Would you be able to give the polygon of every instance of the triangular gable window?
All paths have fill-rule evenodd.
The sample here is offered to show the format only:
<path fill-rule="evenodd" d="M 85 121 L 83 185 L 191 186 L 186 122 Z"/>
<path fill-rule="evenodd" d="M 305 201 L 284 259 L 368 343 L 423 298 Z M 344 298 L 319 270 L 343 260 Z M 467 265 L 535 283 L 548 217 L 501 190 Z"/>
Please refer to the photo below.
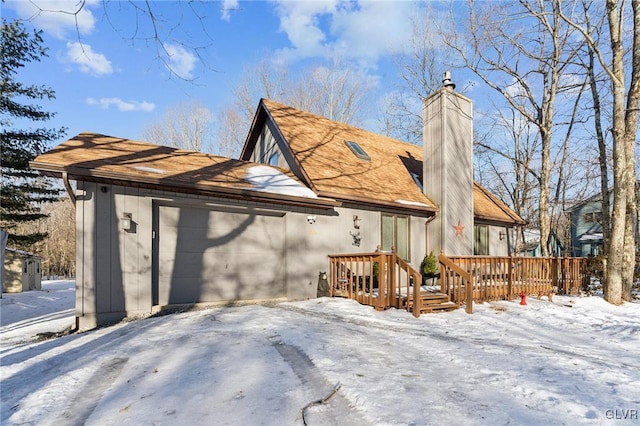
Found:
<path fill-rule="evenodd" d="M 350 149 L 357 158 L 367 161 L 371 161 L 371 158 L 369 156 L 362 148 L 357 142 L 351 141 L 345 141 L 345 143 Z"/>

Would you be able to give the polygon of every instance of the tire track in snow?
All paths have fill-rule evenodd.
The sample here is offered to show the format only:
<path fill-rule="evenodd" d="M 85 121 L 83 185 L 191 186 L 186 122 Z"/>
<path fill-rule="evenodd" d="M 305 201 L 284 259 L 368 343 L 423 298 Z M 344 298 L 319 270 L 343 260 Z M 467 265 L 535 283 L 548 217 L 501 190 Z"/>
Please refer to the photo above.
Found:
<path fill-rule="evenodd" d="M 285 362 L 289 365 L 301 381 L 303 385 L 309 388 L 311 394 L 317 395 L 317 400 L 335 391 L 335 386 L 328 383 L 310 358 L 300 349 L 295 346 L 284 343 L 277 337 L 270 339 L 272 343 Z M 365 420 L 361 417 L 357 410 L 350 406 L 348 400 L 338 393 L 333 394 L 325 404 L 313 406 L 306 411 L 307 424 L 358 426 L 367 424 Z"/>
<path fill-rule="evenodd" d="M 103 395 L 119 375 L 129 358 L 114 358 L 107 363 L 99 367 L 70 402 L 64 411 L 53 424 L 80 425 L 84 425 L 100 401 Z"/>

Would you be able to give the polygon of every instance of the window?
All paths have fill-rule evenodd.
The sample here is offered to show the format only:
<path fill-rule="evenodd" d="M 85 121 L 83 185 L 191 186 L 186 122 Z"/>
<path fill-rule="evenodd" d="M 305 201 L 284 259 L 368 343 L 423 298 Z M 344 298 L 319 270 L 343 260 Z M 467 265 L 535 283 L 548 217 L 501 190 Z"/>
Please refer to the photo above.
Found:
<path fill-rule="evenodd" d="M 278 166 L 278 153 L 276 152 L 277 153 L 273 153 L 269 158 L 268 164 L 272 166 Z"/>
<path fill-rule="evenodd" d="M 602 212 L 600 211 L 594 211 L 596 212 L 591 212 L 583 214 L 583 219 L 585 223 L 601 223 L 602 221 Z"/>
<path fill-rule="evenodd" d="M 475 225 L 474 228 L 474 255 L 489 255 L 489 227 L 485 225 Z"/>
<path fill-rule="evenodd" d="M 381 233 L 382 249 L 384 251 L 391 251 L 394 246 L 398 255 L 403 259 L 408 261 L 410 258 L 409 244 L 410 246 L 409 235 L 409 217 L 383 214 L 382 217 L 382 229 Z"/>
<path fill-rule="evenodd" d="M 345 143 L 350 149 L 357 158 L 368 161 L 371 161 L 371 159 L 367 153 L 362 149 L 358 143 L 351 141 L 345 141 Z"/>
<path fill-rule="evenodd" d="M 421 192 L 425 192 L 423 190 L 423 182 L 420 175 L 414 172 L 410 172 L 413 179 L 416 184 L 419 188 Z"/>

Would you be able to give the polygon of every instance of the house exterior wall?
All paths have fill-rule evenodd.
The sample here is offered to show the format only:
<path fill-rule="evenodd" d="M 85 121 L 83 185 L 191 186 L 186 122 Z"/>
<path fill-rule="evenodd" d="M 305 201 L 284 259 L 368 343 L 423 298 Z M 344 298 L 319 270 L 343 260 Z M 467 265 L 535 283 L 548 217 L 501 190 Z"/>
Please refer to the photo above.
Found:
<path fill-rule="evenodd" d="M 76 282 L 76 315 L 79 329 L 84 330 L 129 317 L 148 314 L 158 308 L 153 300 L 154 284 L 157 267 L 154 263 L 154 207 L 165 204 L 202 207 L 217 211 L 233 209 L 259 209 L 281 215 L 284 222 L 284 296 L 290 300 L 302 300 L 316 297 L 319 273 L 328 271 L 328 254 L 373 252 L 381 242 L 381 211 L 352 205 L 326 210 L 314 208 L 293 207 L 219 198 L 85 182 L 78 182 L 76 210 L 77 277 Z M 417 270 L 425 254 L 425 217 L 410 217 L 410 262 Z M 134 225 L 130 233 L 120 228 L 119 220 L 126 213 L 130 214 Z M 360 229 L 354 229 L 353 215 L 361 218 Z M 219 302 L 204 297 L 195 303 Z M 360 239 L 360 246 L 354 245 L 354 234 Z M 252 268 L 252 261 L 247 259 L 247 268 Z M 171 283 L 178 289 L 180 283 Z"/>
<path fill-rule="evenodd" d="M 591 256 L 599 254 L 602 244 L 602 227 L 599 221 L 588 221 L 586 217 L 600 214 L 601 210 L 601 201 L 596 199 L 585 203 L 576 207 L 570 212 L 571 226 L 571 241 L 572 245 L 571 254 L 577 257 Z M 593 238 L 587 237 L 584 236 L 593 236 Z"/>
<path fill-rule="evenodd" d="M 595 195 L 569 210 L 571 225 L 571 255 L 577 257 L 584 257 L 597 255 L 601 253 L 603 241 L 602 238 L 602 226 L 599 220 L 594 220 L 594 215 L 599 216 L 602 208 L 601 195 Z M 638 210 L 635 222 L 636 242 L 636 249 L 640 252 L 640 210 Z M 609 196 L 610 214 L 613 204 L 613 192 L 609 190 Z M 640 197 L 640 181 L 636 181 L 636 194 Z"/>
<path fill-rule="evenodd" d="M 509 228 L 501 226 L 489 225 L 489 256 L 508 256 L 513 253 L 513 236 L 511 231 Z"/>
<path fill-rule="evenodd" d="M 290 154 L 289 150 L 284 148 L 285 144 L 278 132 L 275 126 L 271 120 L 267 120 L 261 131 L 261 133 L 248 161 L 264 164 L 269 164 L 270 157 L 274 154 L 278 154 L 278 159 L 277 166 L 284 169 L 289 170 L 304 182 L 304 177 L 295 160 Z"/>
<path fill-rule="evenodd" d="M 3 281 L 3 292 L 12 293 L 22 292 L 24 290 L 23 277 L 23 261 L 21 256 L 9 251 L 7 251 L 5 255 L 5 259 Z"/>

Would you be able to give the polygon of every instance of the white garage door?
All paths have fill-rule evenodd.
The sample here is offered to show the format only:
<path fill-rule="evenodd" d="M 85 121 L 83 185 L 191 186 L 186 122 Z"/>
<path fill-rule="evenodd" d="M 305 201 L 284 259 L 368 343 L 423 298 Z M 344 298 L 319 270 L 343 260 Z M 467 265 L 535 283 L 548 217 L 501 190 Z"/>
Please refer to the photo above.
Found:
<path fill-rule="evenodd" d="M 160 305 L 187 303 L 263 299 L 284 297 L 284 220 L 282 215 L 276 216 L 218 211 L 201 208 L 170 206 L 159 206 L 157 213 L 157 282 L 157 300 Z"/>

